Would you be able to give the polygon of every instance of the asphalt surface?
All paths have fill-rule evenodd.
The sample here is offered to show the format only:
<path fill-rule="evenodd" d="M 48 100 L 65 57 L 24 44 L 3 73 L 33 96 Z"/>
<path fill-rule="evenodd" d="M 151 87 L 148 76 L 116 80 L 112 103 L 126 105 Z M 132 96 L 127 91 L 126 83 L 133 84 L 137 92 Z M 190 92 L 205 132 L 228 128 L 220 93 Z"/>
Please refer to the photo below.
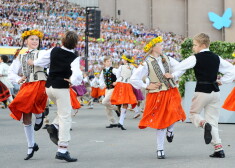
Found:
<path fill-rule="evenodd" d="M 47 131 L 43 129 L 35 132 L 35 140 L 39 147 L 39 151 L 35 152 L 33 158 L 27 161 L 24 160 L 27 150 L 27 144 L 22 123 L 14 120 L 9 116 L 9 109 L 0 109 L 0 168 L 53 168 L 57 167 L 72 168 L 150 168 L 156 167 L 161 168 L 235 168 L 235 143 L 234 124 L 219 124 L 220 134 L 225 152 L 226 158 L 220 159 L 210 158 L 209 155 L 213 153 L 213 147 L 210 145 L 205 145 L 203 137 L 203 130 L 195 127 L 190 123 L 182 123 L 180 122 L 175 125 L 175 135 L 172 143 L 165 142 L 165 149 L 166 159 L 162 160 L 157 159 L 156 154 L 156 130 L 148 128 L 143 130 L 138 129 L 138 123 L 141 118 L 133 119 L 134 114 L 132 111 L 128 111 L 124 125 L 127 130 L 123 131 L 118 128 L 104 128 L 108 124 L 103 106 L 96 103 L 93 109 L 87 109 L 87 106 L 83 106 L 73 120 L 71 135 L 72 138 L 69 147 L 69 151 L 72 157 L 78 158 L 78 162 L 70 163 L 55 159 L 57 148 L 50 140 Z M 57 108 L 53 105 L 50 109 L 50 116 L 51 122 L 55 114 Z"/>

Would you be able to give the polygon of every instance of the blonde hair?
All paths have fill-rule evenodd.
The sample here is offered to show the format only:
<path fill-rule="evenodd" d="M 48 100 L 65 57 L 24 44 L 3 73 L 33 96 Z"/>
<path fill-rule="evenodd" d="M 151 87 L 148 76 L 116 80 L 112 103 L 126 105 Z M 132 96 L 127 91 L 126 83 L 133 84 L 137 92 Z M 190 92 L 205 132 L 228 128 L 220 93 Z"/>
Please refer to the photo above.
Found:
<path fill-rule="evenodd" d="M 106 62 L 106 61 L 111 59 L 111 57 L 109 56 L 105 56 L 104 58 L 104 62 Z"/>
<path fill-rule="evenodd" d="M 200 45 L 204 45 L 203 44 L 207 47 L 211 46 L 210 45 L 210 39 L 209 35 L 208 35 L 204 33 L 202 33 L 195 35 L 193 38 L 193 40 L 197 41 Z"/>

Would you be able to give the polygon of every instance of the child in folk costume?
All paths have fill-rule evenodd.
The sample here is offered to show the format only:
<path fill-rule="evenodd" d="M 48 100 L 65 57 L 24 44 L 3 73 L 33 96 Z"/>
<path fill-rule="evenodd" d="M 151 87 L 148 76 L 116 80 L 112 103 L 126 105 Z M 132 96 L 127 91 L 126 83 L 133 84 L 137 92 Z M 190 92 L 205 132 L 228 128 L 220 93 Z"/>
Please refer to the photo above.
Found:
<path fill-rule="evenodd" d="M 10 97 L 8 99 L 9 103 L 13 101 L 12 95 L 13 93 L 13 86 L 8 78 L 8 73 L 9 65 L 7 65 L 8 60 L 8 56 L 4 55 L 1 55 L 0 58 L 0 80 L 10 91 Z M 6 107 L 7 105 L 7 101 L 5 99 L 4 103 Z"/>
<path fill-rule="evenodd" d="M 233 81 L 234 77 L 234 73 L 235 69 L 231 64 L 209 50 L 210 43 L 210 39 L 208 35 L 204 33 L 200 33 L 193 38 L 193 50 L 195 54 L 182 61 L 182 62 L 175 67 L 176 70 L 184 70 L 194 68 L 194 70 L 197 81 L 195 92 L 190 110 L 190 119 L 195 126 L 198 127 L 204 128 L 204 139 L 206 144 L 211 143 L 214 147 L 214 153 L 209 156 L 211 157 L 220 158 L 224 158 L 225 156 L 218 130 L 219 113 L 220 103 L 220 94 L 218 85 L 228 83 Z M 219 80 L 217 80 L 218 71 L 225 75 Z M 199 114 L 204 110 L 204 118 Z"/>
<path fill-rule="evenodd" d="M 44 69 L 38 66 L 31 66 L 27 65 L 27 60 L 30 59 L 34 60 L 38 58 L 39 54 L 44 51 L 38 51 L 40 46 L 40 42 L 43 36 L 43 33 L 37 30 L 32 30 L 26 31 L 22 34 L 23 43 L 22 48 L 25 42 L 29 50 L 24 54 L 18 56 L 16 52 L 16 57 L 15 61 L 11 65 L 11 71 L 9 71 L 9 78 L 13 79 L 14 77 L 16 83 L 23 83 L 18 93 L 14 99 L 9 106 L 11 112 L 10 116 L 15 119 L 20 121 L 22 117 L 23 120 L 24 128 L 28 144 L 28 152 L 25 161 L 33 157 L 35 151 L 39 149 L 38 145 L 34 142 L 34 130 L 36 131 L 40 129 L 42 125 L 43 121 L 43 113 L 45 109 L 47 100 L 47 95 L 45 89 L 46 80 L 46 76 L 44 72 Z M 32 121 L 32 112 L 36 117 L 35 125 L 33 128 Z M 22 74 L 23 72 L 23 76 L 19 76 L 21 70 Z"/>
<path fill-rule="evenodd" d="M 9 89 L 0 81 L 0 102 L 4 102 L 4 106 L 1 106 L 1 108 L 6 108 L 7 107 L 6 103 L 7 99 L 11 96 L 10 93 Z"/>
<path fill-rule="evenodd" d="M 235 111 L 235 100 L 234 102 L 235 98 L 235 86 L 233 89 L 226 99 L 222 107 L 227 110 L 231 111 Z M 234 53 L 233 52 L 232 56 L 235 57 L 235 50 Z"/>
<path fill-rule="evenodd" d="M 76 32 L 69 31 L 68 30 L 62 40 L 63 47 L 55 47 L 47 51 L 36 60 L 28 60 L 28 65 L 37 65 L 43 67 L 50 65 L 48 78 L 46 84 L 46 91 L 49 97 L 57 106 L 57 115 L 52 124 L 48 126 L 47 130 L 50 136 L 51 141 L 56 144 L 58 148 L 55 158 L 60 160 L 64 160 L 68 162 L 75 162 L 78 160 L 75 158 L 71 158 L 68 149 L 69 142 L 71 138 L 70 135 L 71 121 L 72 123 L 71 114 L 71 109 L 72 111 L 70 96 L 69 87 L 70 83 L 74 85 L 79 85 L 82 81 L 82 73 L 80 69 L 80 60 L 75 53 L 74 49 L 77 45 L 78 39 Z"/>
<path fill-rule="evenodd" d="M 182 120 L 183 122 L 186 118 L 186 116 L 183 109 L 181 105 L 181 97 L 176 85 L 175 80 L 184 72 L 173 72 L 172 68 L 179 63 L 173 58 L 162 55 L 162 46 L 161 42 L 163 41 L 161 36 L 153 39 L 145 46 L 144 50 L 147 54 L 148 57 L 143 64 L 139 66 L 130 79 L 131 83 L 134 87 L 138 89 L 142 88 L 146 88 L 148 91 L 146 98 L 146 102 L 144 111 L 143 116 L 139 124 L 139 128 L 142 129 L 149 127 L 156 129 L 157 139 L 157 155 L 158 159 L 165 159 L 164 148 L 164 140 L 166 136 L 168 142 L 172 142 L 174 134 L 173 132 L 174 124 L 178 121 Z M 148 76 L 150 83 L 149 85 L 145 84 L 142 80 L 144 76 Z"/>
<path fill-rule="evenodd" d="M 95 76 L 93 80 L 91 82 L 91 97 L 92 97 L 90 101 L 89 100 L 90 108 L 93 108 L 93 101 L 94 99 L 98 99 L 100 96 L 99 80 L 99 72 L 95 72 L 94 74 Z"/>
<path fill-rule="evenodd" d="M 106 87 L 105 94 L 105 96 L 103 100 L 102 99 L 102 104 L 105 106 L 106 110 L 107 117 L 110 123 L 110 125 L 108 126 L 106 126 L 106 128 L 110 128 L 117 127 L 118 125 L 115 118 L 114 118 L 112 110 L 116 110 L 115 111 L 119 116 L 118 107 L 111 104 L 111 97 L 114 90 L 114 85 L 117 79 L 115 73 L 116 75 L 116 69 L 110 66 L 112 65 L 111 57 L 108 57 L 108 56 L 104 58 L 104 64 L 105 68 L 102 70 L 99 81 L 100 85 L 100 86 L 102 89 Z"/>
<path fill-rule="evenodd" d="M 131 63 L 135 62 L 134 61 L 131 57 L 127 55 L 128 56 L 123 55 L 122 57 L 124 65 L 121 65 L 118 69 L 116 74 L 117 80 L 115 83 L 115 87 L 111 98 L 111 104 L 118 105 L 122 105 L 120 117 L 118 125 L 122 130 L 126 130 L 123 126 L 128 104 L 136 106 L 137 102 L 137 100 L 135 94 L 134 94 L 132 85 L 129 82 L 131 76 L 133 71 L 134 67 Z"/>

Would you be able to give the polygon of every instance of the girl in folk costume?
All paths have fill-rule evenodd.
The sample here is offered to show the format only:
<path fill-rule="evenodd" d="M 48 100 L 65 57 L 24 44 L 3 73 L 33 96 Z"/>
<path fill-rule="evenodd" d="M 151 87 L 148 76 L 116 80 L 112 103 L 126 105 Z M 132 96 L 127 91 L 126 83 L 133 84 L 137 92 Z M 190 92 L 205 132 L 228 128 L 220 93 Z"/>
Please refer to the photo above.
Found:
<path fill-rule="evenodd" d="M 115 87 L 111 97 L 111 104 L 118 105 L 122 105 L 120 117 L 118 125 L 122 130 L 126 130 L 123 126 L 124 120 L 126 115 L 126 111 L 128 106 L 128 104 L 134 105 L 134 107 L 137 103 L 137 100 L 135 95 L 133 91 L 132 85 L 129 82 L 131 76 L 133 71 L 134 67 L 131 63 L 135 62 L 134 61 L 130 56 L 127 56 L 123 55 L 122 57 L 124 65 L 121 65 L 118 69 L 116 74 L 117 80 L 115 83 Z"/>
<path fill-rule="evenodd" d="M 9 58 L 5 55 L 1 55 L 3 56 L 0 56 L 0 81 L 9 89 L 11 94 L 8 99 L 9 102 L 12 102 L 13 100 L 12 96 L 13 90 L 13 86 L 9 80 L 8 77 L 8 72 L 9 66 L 7 65 L 8 59 Z M 5 107 L 7 107 L 7 100 L 4 100 Z"/>
<path fill-rule="evenodd" d="M 34 130 L 36 131 L 40 129 L 42 125 L 43 121 L 43 113 L 46 106 L 47 99 L 47 95 L 45 89 L 46 80 L 46 76 L 43 68 L 36 66 L 32 66 L 27 65 L 27 60 L 30 59 L 35 60 L 42 51 L 38 51 L 40 42 L 43 36 L 43 33 L 37 30 L 31 30 L 29 31 L 25 31 L 22 35 L 23 43 L 21 49 L 23 48 L 24 43 L 28 46 L 28 51 L 24 54 L 17 56 L 16 52 L 16 57 L 15 61 L 11 65 L 11 69 L 12 69 L 9 73 L 9 77 L 19 83 L 23 83 L 18 93 L 12 102 L 9 106 L 11 112 L 10 116 L 15 119 L 20 121 L 22 117 L 23 119 L 24 128 L 28 144 L 28 152 L 25 161 L 33 157 L 35 151 L 39 149 L 38 145 L 34 142 Z M 32 113 L 34 113 L 36 117 L 35 125 L 33 129 L 32 120 Z M 18 75 L 20 71 L 23 73 L 23 77 Z"/>
<path fill-rule="evenodd" d="M 146 55 L 147 57 L 143 65 L 139 66 L 130 79 L 131 83 L 134 87 L 138 89 L 142 88 L 146 88 L 148 91 L 146 98 L 145 110 L 144 111 L 143 116 L 139 124 L 139 128 L 142 129 L 148 127 L 156 129 L 157 139 L 157 155 L 158 159 L 165 159 L 164 148 L 164 140 L 166 135 L 168 142 L 172 142 L 174 134 L 173 132 L 174 124 L 181 119 L 183 121 L 187 118 L 181 105 L 181 97 L 176 85 L 175 80 L 184 72 L 173 72 L 172 68 L 179 63 L 172 58 L 162 55 L 162 46 L 161 42 L 163 41 L 161 36 L 158 37 L 153 39 L 145 46 L 144 50 L 147 54 Z M 142 80 L 145 75 L 147 75 L 150 81 L 149 85 L 144 83 Z"/>
<path fill-rule="evenodd" d="M 92 97 L 89 103 L 90 104 L 90 108 L 93 108 L 93 101 L 94 99 L 98 99 L 100 96 L 99 80 L 99 72 L 95 72 L 94 74 L 95 76 L 93 80 L 91 82 L 91 97 Z"/>
<path fill-rule="evenodd" d="M 0 81 L 0 102 L 4 102 L 4 106 L 1 106 L 1 108 L 6 108 L 7 107 L 6 103 L 7 99 L 11 96 L 10 93 L 9 89 Z"/>
<path fill-rule="evenodd" d="M 227 110 L 231 111 L 235 111 L 235 100 L 234 102 L 235 96 L 235 86 L 233 89 L 226 99 L 222 107 Z M 235 57 L 235 50 L 234 53 L 233 52 L 232 56 Z"/>

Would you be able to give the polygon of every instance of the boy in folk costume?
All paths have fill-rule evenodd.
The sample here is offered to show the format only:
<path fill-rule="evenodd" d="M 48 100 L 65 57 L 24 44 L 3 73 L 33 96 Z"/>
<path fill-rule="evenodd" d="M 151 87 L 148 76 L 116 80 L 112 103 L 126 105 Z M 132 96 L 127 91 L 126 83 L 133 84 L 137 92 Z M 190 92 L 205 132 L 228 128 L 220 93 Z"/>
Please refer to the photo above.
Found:
<path fill-rule="evenodd" d="M 91 82 L 91 97 L 92 97 L 89 101 L 89 108 L 92 109 L 93 109 L 93 101 L 94 99 L 98 99 L 100 97 L 99 90 L 100 90 L 99 85 L 99 72 L 95 72 L 94 74 L 95 76 L 93 80 Z"/>
<path fill-rule="evenodd" d="M 44 72 L 44 69 L 38 66 L 30 66 L 26 64 L 28 59 L 36 60 L 43 51 L 37 51 L 40 47 L 40 42 L 43 36 L 43 33 L 37 30 L 29 30 L 31 31 L 26 31 L 21 35 L 23 42 L 21 49 L 15 54 L 16 59 L 14 61 L 11 65 L 11 71 L 9 71 L 9 78 L 14 79 L 18 84 L 23 83 L 18 93 L 14 99 L 9 106 L 11 112 L 10 116 L 15 119 L 20 121 L 22 117 L 24 126 L 25 133 L 28 144 L 28 152 L 25 161 L 33 157 L 35 151 L 39 149 L 38 145 L 34 142 L 34 132 L 40 129 L 42 125 L 44 116 L 43 113 L 45 109 L 47 100 L 47 95 L 45 89 L 46 80 L 46 76 Z M 29 50 L 24 54 L 18 55 L 19 51 L 23 48 L 25 42 Z M 33 129 L 32 120 L 32 113 L 34 113 L 36 117 L 35 125 Z M 18 76 L 22 72 L 24 76 Z"/>
<path fill-rule="evenodd" d="M 173 132 L 174 124 L 181 119 L 183 121 L 187 118 L 181 105 L 181 97 L 175 82 L 178 78 L 183 72 L 177 71 L 179 72 L 173 71 L 171 69 L 179 63 L 173 58 L 162 55 L 162 46 L 161 42 L 163 41 L 161 36 L 158 37 L 153 39 L 145 46 L 144 50 L 147 54 L 146 55 L 147 57 L 144 63 L 138 67 L 131 77 L 130 81 L 133 86 L 138 89 L 142 88 L 146 88 L 148 91 L 146 98 L 146 102 L 144 111 L 143 116 L 139 124 L 139 128 L 142 129 L 149 127 L 156 129 L 157 139 L 157 155 L 158 159 L 165 159 L 164 148 L 164 140 L 166 136 L 168 142 L 172 142 L 174 134 Z M 142 79 L 146 75 L 150 81 L 149 85 L 144 83 Z"/>
<path fill-rule="evenodd" d="M 133 71 L 134 67 L 131 63 L 135 62 L 134 61 L 130 56 L 127 56 L 123 55 L 122 57 L 124 65 L 121 65 L 118 69 L 116 73 L 117 80 L 116 81 L 114 85 L 115 85 L 115 87 L 111 97 L 111 104 L 117 105 L 121 105 L 121 112 L 119 121 L 118 126 L 120 128 L 123 130 L 126 130 L 123 126 L 128 104 L 136 106 L 137 102 L 137 100 L 135 94 L 134 94 L 132 85 L 129 82 L 131 76 Z"/>
<path fill-rule="evenodd" d="M 197 83 L 194 96 L 192 100 L 192 104 L 190 110 L 190 119 L 196 127 L 200 127 L 204 129 L 204 135 L 205 143 L 207 144 L 211 143 L 214 147 L 214 153 L 209 156 L 211 157 L 224 158 L 225 156 L 218 130 L 219 113 L 220 103 L 220 94 L 218 85 L 228 83 L 233 81 L 234 77 L 234 68 L 231 64 L 209 50 L 210 42 L 209 35 L 202 33 L 200 33 L 193 38 L 193 50 L 196 54 L 187 58 L 175 67 L 175 70 L 186 70 L 192 68 L 194 68 L 195 75 L 197 80 Z M 219 80 L 217 80 L 218 71 L 225 75 Z M 205 115 L 203 118 L 200 114 L 203 109 Z"/>
<path fill-rule="evenodd" d="M 113 73 L 116 73 L 114 68 L 110 66 L 112 65 L 111 57 L 108 57 L 108 56 L 104 58 L 104 65 L 106 67 L 102 70 L 99 81 L 101 89 L 106 87 L 105 94 L 105 96 L 103 100 L 102 99 L 102 104 L 105 106 L 106 110 L 107 117 L 110 123 L 110 125 L 108 126 L 106 126 L 106 128 L 110 128 L 117 127 L 118 125 L 113 115 L 112 109 L 113 111 L 114 109 L 118 116 L 119 115 L 118 108 L 117 106 L 111 104 L 110 100 L 115 86 L 114 85 L 117 79 L 115 74 Z"/>
<path fill-rule="evenodd" d="M 71 158 L 68 151 L 68 147 L 70 139 L 71 117 L 71 109 L 72 111 L 70 96 L 70 92 L 69 87 L 70 83 L 74 85 L 79 85 L 82 80 L 82 73 L 80 69 L 80 59 L 76 55 L 74 49 L 76 46 L 78 41 L 78 37 L 76 33 L 72 31 L 68 31 L 63 38 L 62 41 L 63 46 L 53 48 L 47 51 L 42 55 L 40 55 L 36 61 L 28 60 L 29 65 L 35 65 L 43 67 L 50 65 L 48 78 L 46 84 L 46 90 L 47 94 L 52 101 L 57 104 L 57 115 L 52 124 L 48 126 L 47 130 L 53 143 L 58 144 L 58 148 L 55 158 L 69 162 L 74 162 L 78 160 L 75 158 Z"/>

